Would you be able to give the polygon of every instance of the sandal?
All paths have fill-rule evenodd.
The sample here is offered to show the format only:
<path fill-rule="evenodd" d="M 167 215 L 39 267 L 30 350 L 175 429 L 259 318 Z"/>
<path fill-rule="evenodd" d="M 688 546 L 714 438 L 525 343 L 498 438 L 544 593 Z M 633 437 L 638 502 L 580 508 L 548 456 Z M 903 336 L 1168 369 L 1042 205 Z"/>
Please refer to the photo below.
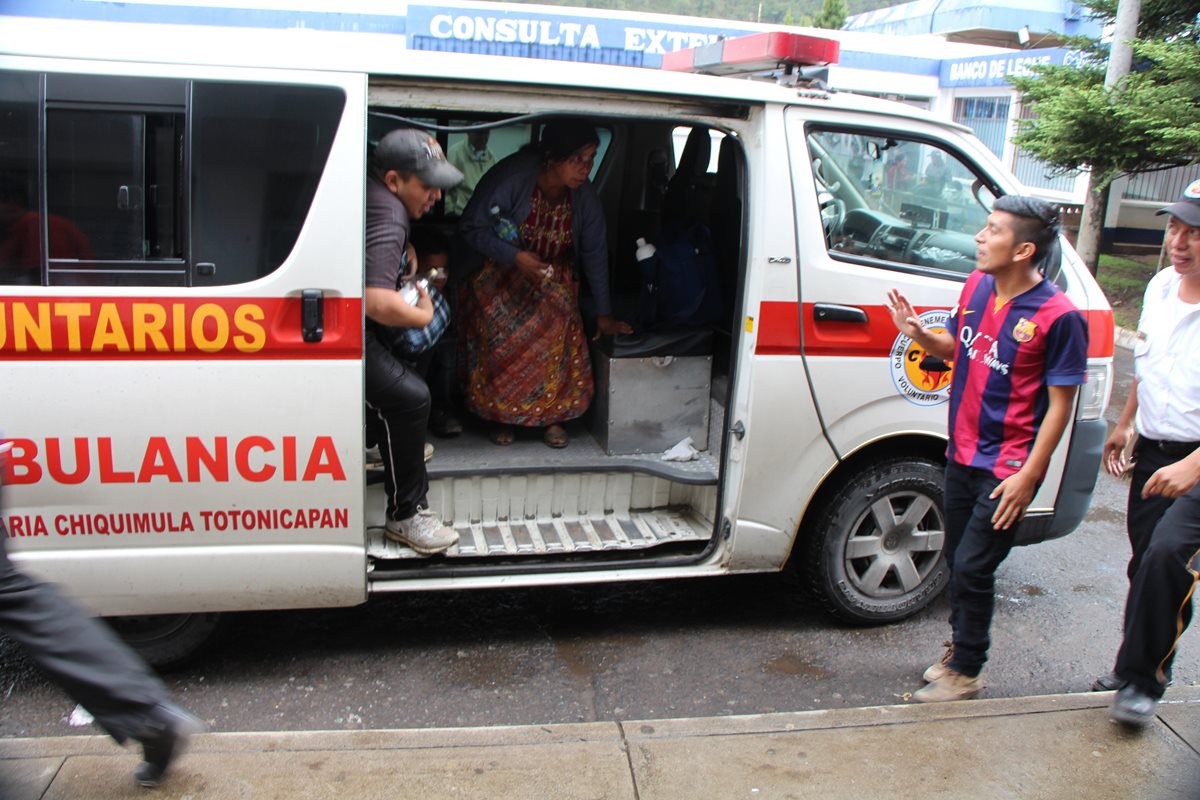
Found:
<path fill-rule="evenodd" d="M 515 435 L 513 427 L 509 425 L 498 425 L 492 429 L 489 435 L 489 439 L 495 444 L 501 446 L 511 445 L 514 441 Z"/>
<path fill-rule="evenodd" d="M 544 443 L 551 448 L 559 449 L 567 447 L 569 440 L 566 430 L 560 424 L 553 424 L 546 428 L 543 437 Z"/>

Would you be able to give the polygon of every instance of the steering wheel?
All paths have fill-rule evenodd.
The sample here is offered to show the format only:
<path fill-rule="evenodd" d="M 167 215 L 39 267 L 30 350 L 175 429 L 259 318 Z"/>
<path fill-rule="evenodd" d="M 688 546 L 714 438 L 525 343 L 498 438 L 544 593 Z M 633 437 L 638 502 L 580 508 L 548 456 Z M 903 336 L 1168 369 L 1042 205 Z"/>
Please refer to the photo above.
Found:
<path fill-rule="evenodd" d="M 831 245 L 833 236 L 840 231 L 846 217 L 846 203 L 834 193 L 840 188 L 840 181 L 831 184 L 823 173 L 823 162 L 821 157 L 813 158 L 813 172 L 816 184 L 819 208 L 827 240 Z"/>
<path fill-rule="evenodd" d="M 846 216 L 846 203 L 826 189 L 818 188 L 818 202 L 823 226 L 828 241 L 832 242 L 832 237 L 841 230 Z"/>

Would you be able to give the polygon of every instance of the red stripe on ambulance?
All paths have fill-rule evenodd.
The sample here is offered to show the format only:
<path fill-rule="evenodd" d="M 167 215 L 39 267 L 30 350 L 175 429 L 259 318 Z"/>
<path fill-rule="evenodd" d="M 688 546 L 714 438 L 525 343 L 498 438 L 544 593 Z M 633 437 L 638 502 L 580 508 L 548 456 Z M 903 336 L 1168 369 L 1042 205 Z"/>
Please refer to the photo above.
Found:
<path fill-rule="evenodd" d="M 756 355 L 794 355 L 887 358 L 898 334 L 886 305 L 855 306 L 866 314 L 868 322 L 816 321 L 812 303 L 803 304 L 803 349 L 801 345 L 801 320 L 796 302 L 765 301 L 760 304 Z M 1088 358 L 1110 358 L 1114 351 L 1113 311 L 1105 309 L 1084 312 L 1089 332 Z M 942 310 L 929 307 L 916 308 L 918 314 L 931 310 Z"/>
<path fill-rule="evenodd" d="M 362 357 L 362 315 L 360 298 L 324 298 L 324 334 L 320 342 L 303 341 L 300 297 L 271 298 L 228 298 L 58 297 L 0 297 L 0 359 L 186 359 L 209 358 L 232 359 L 357 359 Z"/>

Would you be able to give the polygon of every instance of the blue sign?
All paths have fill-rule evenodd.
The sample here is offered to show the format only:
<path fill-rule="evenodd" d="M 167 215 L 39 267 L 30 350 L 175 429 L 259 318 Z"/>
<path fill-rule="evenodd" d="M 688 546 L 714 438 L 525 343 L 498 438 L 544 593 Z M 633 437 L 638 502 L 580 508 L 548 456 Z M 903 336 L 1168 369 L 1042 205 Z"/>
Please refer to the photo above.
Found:
<path fill-rule="evenodd" d="M 444 50 L 658 67 L 665 52 L 710 44 L 722 36 L 731 37 L 755 32 L 741 27 L 727 27 L 716 21 L 711 25 L 665 24 L 658 21 L 508 10 L 479 4 L 470 6 L 424 5 L 408 4 L 406 30 L 409 48 L 424 50 Z"/>
<path fill-rule="evenodd" d="M 1010 77 L 1021 77 L 1033 75 L 1032 67 L 1043 65 L 1076 65 L 1087 56 L 1079 51 L 1062 48 L 1048 48 L 988 56 L 942 61 L 939 84 L 942 88 L 991 86 L 998 87 L 1008 87 Z"/>

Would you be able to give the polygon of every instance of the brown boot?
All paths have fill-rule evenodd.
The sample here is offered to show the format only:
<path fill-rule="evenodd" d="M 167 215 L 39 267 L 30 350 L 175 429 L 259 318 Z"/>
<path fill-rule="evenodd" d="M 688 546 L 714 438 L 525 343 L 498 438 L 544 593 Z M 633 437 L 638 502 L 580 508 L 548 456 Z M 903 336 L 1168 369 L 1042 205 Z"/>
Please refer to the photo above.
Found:
<path fill-rule="evenodd" d="M 949 669 L 949 664 L 953 655 L 953 646 L 951 641 L 946 641 L 942 644 L 947 648 L 940 660 L 926 669 L 923 674 L 922 678 L 927 683 L 932 683 L 944 676 Z"/>
<path fill-rule="evenodd" d="M 947 667 L 944 675 L 915 693 L 912 698 L 920 702 L 938 702 L 970 699 L 978 694 L 984 687 L 982 674 L 975 676 L 967 676 Z"/>

